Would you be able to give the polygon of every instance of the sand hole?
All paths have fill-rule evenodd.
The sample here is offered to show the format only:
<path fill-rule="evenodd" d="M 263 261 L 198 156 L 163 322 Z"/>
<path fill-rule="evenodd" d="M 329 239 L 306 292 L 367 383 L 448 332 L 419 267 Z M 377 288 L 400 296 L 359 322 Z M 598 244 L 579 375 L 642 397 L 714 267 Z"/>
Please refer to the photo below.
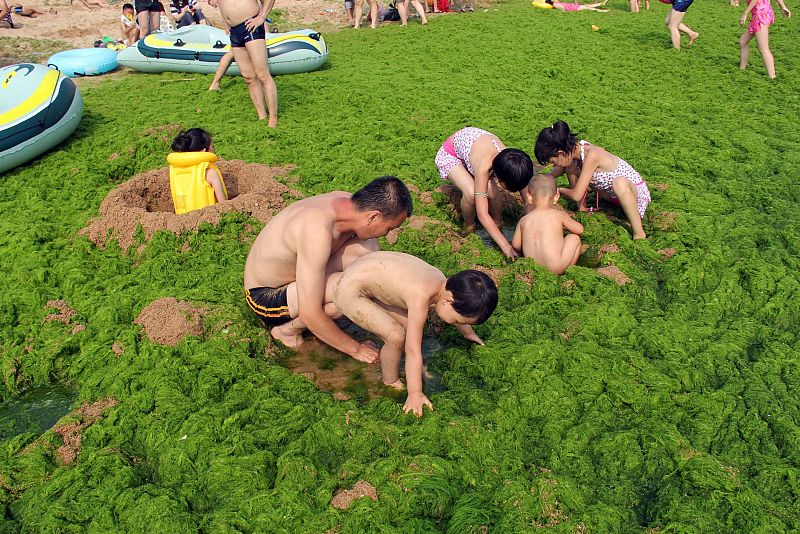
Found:
<path fill-rule="evenodd" d="M 217 224 L 224 213 L 235 211 L 245 213 L 265 223 L 286 205 L 285 197 L 301 197 L 300 193 L 279 182 L 276 177 L 286 175 L 294 166 L 274 167 L 258 164 L 251 164 L 238 160 L 218 161 L 229 196 L 228 201 L 180 215 L 175 215 L 169 185 L 169 168 L 165 167 L 136 175 L 111 191 L 101 203 L 99 216 L 90 220 L 80 232 L 101 248 L 109 237 L 118 241 L 124 251 L 133 244 L 137 228 L 140 224 L 148 240 L 155 231 L 164 230 L 177 234 L 198 229 L 201 223 Z"/>

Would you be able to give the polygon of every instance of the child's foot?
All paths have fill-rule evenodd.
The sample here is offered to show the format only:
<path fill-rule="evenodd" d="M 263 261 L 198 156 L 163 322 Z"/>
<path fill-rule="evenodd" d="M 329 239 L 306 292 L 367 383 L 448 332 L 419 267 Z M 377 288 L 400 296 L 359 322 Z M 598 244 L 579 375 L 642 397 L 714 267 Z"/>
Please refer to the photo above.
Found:
<path fill-rule="evenodd" d="M 698 38 L 699 36 L 699 32 L 695 32 L 692 36 L 691 34 L 687 47 L 687 48 L 691 48 L 692 46 Z"/>
<path fill-rule="evenodd" d="M 268 127 L 276 130 L 278 121 L 277 118 L 270 118 L 268 122 Z"/>
<path fill-rule="evenodd" d="M 209 87 L 208 91 L 219 91 L 220 89 L 220 84 L 216 82 L 213 82 Z"/>
<path fill-rule="evenodd" d="M 303 344 L 303 340 L 301 334 L 294 331 L 288 332 L 284 331 L 281 326 L 276 326 L 271 329 L 270 333 L 273 338 L 279 341 L 289 348 L 296 348 Z"/>
<path fill-rule="evenodd" d="M 465 225 L 460 233 L 461 237 L 466 237 L 471 234 L 475 232 L 476 228 L 476 225 Z"/>
<path fill-rule="evenodd" d="M 642 232 L 633 234 L 633 240 L 639 240 L 646 239 L 646 235 L 643 230 Z"/>
<path fill-rule="evenodd" d="M 396 390 L 405 390 L 406 388 L 404 383 L 399 379 L 397 381 L 390 383 L 384 383 L 385 386 L 392 388 Z"/>

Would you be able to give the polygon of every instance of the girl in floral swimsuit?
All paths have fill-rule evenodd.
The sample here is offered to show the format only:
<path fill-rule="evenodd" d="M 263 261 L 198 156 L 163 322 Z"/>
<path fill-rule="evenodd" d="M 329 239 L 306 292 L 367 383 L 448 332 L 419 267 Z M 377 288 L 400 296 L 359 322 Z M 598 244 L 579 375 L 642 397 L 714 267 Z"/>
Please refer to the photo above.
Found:
<path fill-rule="evenodd" d="M 465 234 L 473 232 L 476 226 L 476 214 L 479 221 L 507 257 L 516 257 L 517 253 L 502 233 L 499 227 L 502 223 L 502 200 L 497 186 L 512 192 L 520 191 L 523 201 L 527 203 L 527 186 L 533 175 L 533 163 L 529 156 L 521 150 L 508 148 L 493 134 L 478 128 L 466 127 L 451 135 L 442 145 L 434 160 L 442 179 L 451 181 L 462 193 L 461 206 Z"/>
<path fill-rule="evenodd" d="M 774 79 L 776 75 L 774 61 L 769 45 L 769 26 L 774 23 L 775 18 L 770 0 L 749 0 L 747 8 L 741 17 L 740 23 L 743 27 L 747 20 L 748 15 L 752 14 L 751 22 L 746 30 L 740 38 L 740 66 L 742 70 L 746 69 L 749 57 L 749 42 L 755 37 L 769 76 Z M 791 12 L 782 0 L 778 0 L 783 16 L 791 17 Z"/>
<path fill-rule="evenodd" d="M 642 224 L 642 218 L 651 199 L 647 186 L 637 171 L 624 160 L 608 152 L 602 148 L 576 138 L 564 121 L 558 121 L 551 127 L 541 131 L 536 142 L 535 153 L 537 160 L 542 164 L 552 164 L 555 168 L 549 173 L 555 178 L 567 172 L 570 188 L 559 188 L 560 194 L 579 203 L 579 210 L 585 210 L 585 197 L 590 187 L 608 200 L 621 206 L 631 225 L 634 239 L 642 239 L 646 237 Z"/>

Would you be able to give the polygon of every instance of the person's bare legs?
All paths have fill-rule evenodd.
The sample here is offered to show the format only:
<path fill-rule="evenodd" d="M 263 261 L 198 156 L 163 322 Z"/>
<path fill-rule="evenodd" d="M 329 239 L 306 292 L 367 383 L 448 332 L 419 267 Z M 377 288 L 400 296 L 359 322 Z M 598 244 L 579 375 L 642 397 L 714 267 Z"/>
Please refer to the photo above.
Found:
<path fill-rule="evenodd" d="M 215 91 L 220 89 L 220 84 L 221 80 L 234 60 L 234 55 L 231 49 L 223 55 L 220 61 L 211 84 L 209 87 L 209 91 Z"/>
<path fill-rule="evenodd" d="M 351 290 L 347 286 L 336 289 L 336 304 L 346 317 L 359 326 L 381 338 L 384 343 L 380 351 L 379 356 L 384 384 L 402 390 L 403 385 L 399 377 L 399 366 L 405 343 L 406 332 L 405 327 L 394 319 L 391 314 L 378 303 L 369 298 Z"/>
<path fill-rule="evenodd" d="M 247 85 L 251 100 L 256 110 L 258 119 L 264 121 L 267 117 L 265 106 L 265 98 L 262 83 L 256 78 L 254 67 L 247 49 L 243 47 L 231 47 L 234 54 L 234 58 Z"/>
<path fill-rule="evenodd" d="M 379 250 L 377 239 L 363 240 L 354 240 L 342 247 L 333 254 L 326 265 L 326 287 L 324 299 L 324 310 L 331 318 L 337 318 L 341 316 L 341 312 L 332 304 L 335 286 L 342 274 L 343 270 L 357 259 L 365 254 Z M 289 347 L 298 347 L 302 342 L 302 333 L 307 327 L 299 318 L 299 306 L 296 283 L 294 282 L 287 286 L 287 303 L 292 321 L 271 329 L 271 335 Z"/>
<path fill-rule="evenodd" d="M 681 22 L 686 14 L 672 9 L 667 16 L 666 23 L 670 31 L 673 48 L 680 49 L 680 32 L 686 33 L 689 37 L 688 47 L 692 46 L 699 36 L 699 34 Z"/>
<path fill-rule="evenodd" d="M 475 231 L 476 225 L 476 211 L 474 197 L 474 178 L 466 169 L 463 165 L 457 165 L 451 169 L 448 175 L 448 179 L 462 194 L 460 205 L 463 222 L 463 235 L 467 235 Z"/>
<path fill-rule="evenodd" d="M 259 39 L 246 42 L 245 47 L 255 74 L 256 80 L 261 87 L 261 92 L 266 98 L 267 108 L 269 116 L 268 125 L 271 128 L 276 128 L 278 120 L 278 100 L 277 87 L 268 69 L 267 58 L 267 52 L 265 40 Z M 263 109 L 263 96 L 262 96 L 259 119 L 262 119 Z M 255 107 L 259 112 L 259 106 Z M 253 97 L 253 91 L 250 96 Z"/>
<path fill-rule="evenodd" d="M 287 299 L 287 304 L 292 320 L 281 325 L 273 327 L 270 331 L 271 336 L 288 347 L 295 348 L 299 346 L 303 343 L 302 334 L 307 327 L 299 317 L 299 300 L 296 286 L 296 282 L 291 282 L 287 287 L 286 295 Z M 340 271 L 327 276 L 323 307 L 324 312 L 329 316 L 334 319 L 341 317 L 341 312 L 337 307 L 333 305 L 333 295 L 335 287 L 342 274 Z"/>
<path fill-rule="evenodd" d="M 589 11 L 600 12 L 604 13 L 610 11 L 607 9 L 600 9 L 595 6 L 602 5 L 604 5 L 601 3 L 597 3 L 599 4 L 593 4 L 581 5 L 578 10 L 579 11 Z"/>
<path fill-rule="evenodd" d="M 768 40 L 769 36 L 768 34 L 769 30 L 767 25 L 763 25 L 755 35 L 758 47 L 764 61 L 764 63 L 770 78 L 775 79 L 776 75 L 774 59 L 770 49 Z"/>
<path fill-rule="evenodd" d="M 639 0 L 630 0 L 629 3 L 631 12 L 638 13 L 640 10 L 640 5 Z"/>
<path fill-rule="evenodd" d="M 564 244 L 559 258 L 554 261 L 549 261 L 545 266 L 548 270 L 557 275 L 562 275 L 568 267 L 576 264 L 580 255 L 581 244 L 580 237 L 574 234 L 568 234 L 564 239 Z"/>
<path fill-rule="evenodd" d="M 407 25 L 408 12 L 409 0 L 402 0 L 404 1 L 397 0 L 396 5 L 396 9 L 397 7 L 400 17 L 402 27 Z"/>
<path fill-rule="evenodd" d="M 354 28 L 359 30 L 360 26 L 360 22 L 363 15 L 363 10 L 362 6 L 363 4 L 363 0 L 355 0 L 354 7 L 354 15 L 353 13 L 354 21 Z M 373 21 L 374 24 L 374 18 Z"/>
<path fill-rule="evenodd" d="M 150 25 L 150 18 L 149 11 L 141 11 L 136 14 L 136 18 L 139 25 L 140 39 L 145 38 L 151 32 Z"/>
<path fill-rule="evenodd" d="M 411 0 L 412 5 L 414 6 L 417 12 L 421 18 L 422 25 L 427 25 L 428 22 L 424 7 L 420 1 L 421 0 Z M 408 6 L 408 0 L 406 0 L 406 6 Z"/>
<path fill-rule="evenodd" d="M 631 225 L 633 234 L 633 239 L 645 239 L 646 235 L 643 228 L 641 216 L 638 210 L 637 199 L 637 190 L 635 185 L 625 178 L 619 177 L 614 179 L 612 186 L 613 191 Z"/>
<path fill-rule="evenodd" d="M 749 31 L 745 31 L 740 38 L 739 42 L 740 46 L 740 69 L 744 70 L 747 68 L 749 60 L 749 42 L 753 39 L 753 34 L 749 33 Z"/>
<path fill-rule="evenodd" d="M 377 19 L 378 15 L 378 5 L 377 0 L 371 0 L 369 3 L 370 12 L 371 20 L 371 29 L 376 29 L 378 21 Z"/>
<path fill-rule="evenodd" d="M 150 33 L 157 32 L 155 31 L 160 31 L 160 12 L 155 12 L 149 11 L 149 25 Z"/>

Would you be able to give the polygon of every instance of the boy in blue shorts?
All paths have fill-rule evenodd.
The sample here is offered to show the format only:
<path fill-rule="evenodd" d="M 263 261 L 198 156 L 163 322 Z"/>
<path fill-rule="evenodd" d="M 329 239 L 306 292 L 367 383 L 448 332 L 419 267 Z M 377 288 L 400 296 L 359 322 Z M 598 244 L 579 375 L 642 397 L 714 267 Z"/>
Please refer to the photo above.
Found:
<path fill-rule="evenodd" d="M 684 24 L 682 22 L 686 12 L 693 2 L 693 0 L 672 0 L 672 8 L 666 19 L 665 23 L 669 29 L 673 46 L 676 49 L 680 50 L 680 32 L 686 33 L 689 37 L 689 41 L 687 47 L 691 47 L 699 36 L 699 33 L 693 30 Z"/>

